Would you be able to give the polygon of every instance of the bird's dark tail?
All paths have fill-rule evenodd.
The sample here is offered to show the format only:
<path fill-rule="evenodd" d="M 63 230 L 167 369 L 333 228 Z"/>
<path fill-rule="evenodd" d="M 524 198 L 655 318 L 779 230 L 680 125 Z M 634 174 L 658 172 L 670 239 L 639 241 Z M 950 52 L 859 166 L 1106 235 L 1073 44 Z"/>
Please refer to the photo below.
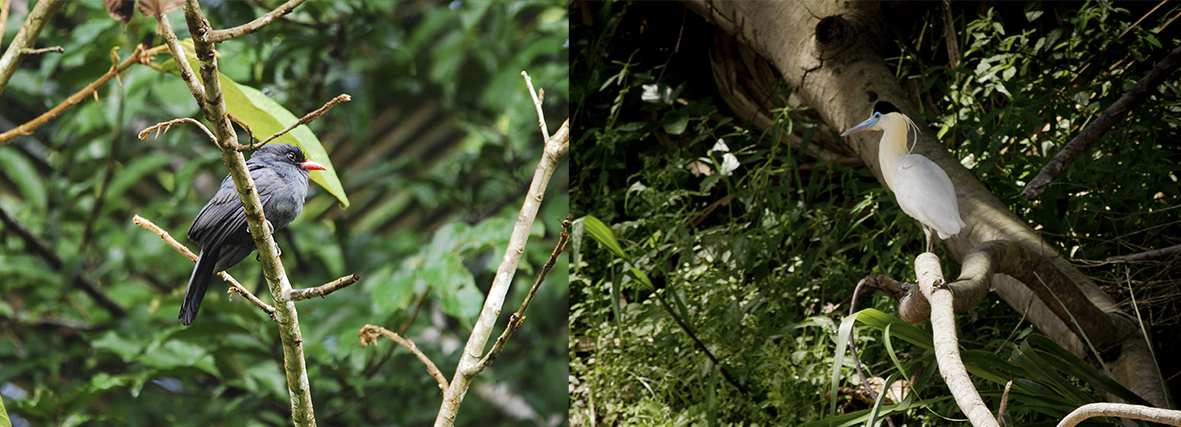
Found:
<path fill-rule="evenodd" d="M 207 253 L 202 249 L 195 266 L 189 281 L 178 317 L 185 326 L 189 325 L 194 321 L 206 291 L 218 258 L 216 253 Z"/>

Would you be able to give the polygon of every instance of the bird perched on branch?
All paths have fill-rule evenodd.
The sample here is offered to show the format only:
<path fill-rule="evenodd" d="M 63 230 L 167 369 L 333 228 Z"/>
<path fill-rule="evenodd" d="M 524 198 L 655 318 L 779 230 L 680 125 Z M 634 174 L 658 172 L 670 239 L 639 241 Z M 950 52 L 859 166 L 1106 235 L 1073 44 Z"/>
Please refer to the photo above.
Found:
<path fill-rule="evenodd" d="M 231 176 L 227 176 L 214 196 L 195 218 L 188 233 L 189 239 L 198 243 L 201 249 L 187 287 L 178 317 L 186 326 L 192 323 L 198 311 L 212 275 L 234 266 L 256 249 L 247 227 L 243 206 Z M 325 170 L 324 166 L 306 158 L 300 148 L 289 144 L 275 143 L 266 145 L 252 155 L 246 165 L 257 189 L 265 217 L 274 230 L 282 229 L 298 216 L 302 209 L 308 189 L 309 170 Z"/>
<path fill-rule="evenodd" d="M 919 128 L 890 102 L 880 101 L 875 104 L 871 117 L 841 134 L 842 137 L 866 130 L 880 130 L 884 132 L 879 145 L 879 162 L 883 176 L 889 188 L 894 191 L 897 201 L 905 213 L 921 222 L 926 238 L 927 252 L 931 252 L 934 241 L 932 230 L 942 239 L 957 235 L 965 225 L 960 216 L 954 187 L 947 173 L 931 160 L 921 155 L 911 153 L 912 146 L 908 146 L 908 131 L 914 129 L 916 142 Z"/>

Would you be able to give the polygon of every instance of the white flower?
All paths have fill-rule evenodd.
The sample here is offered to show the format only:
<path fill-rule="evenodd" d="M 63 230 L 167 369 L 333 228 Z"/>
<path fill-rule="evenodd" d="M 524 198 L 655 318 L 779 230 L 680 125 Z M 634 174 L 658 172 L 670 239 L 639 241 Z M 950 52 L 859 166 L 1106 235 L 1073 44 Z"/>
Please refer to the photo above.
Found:
<path fill-rule="evenodd" d="M 730 150 L 726 144 L 723 139 L 718 139 L 716 143 L 710 150 L 711 152 L 715 151 L 726 152 L 728 153 Z"/>
<path fill-rule="evenodd" d="M 723 161 L 721 166 L 719 168 L 719 174 L 723 176 L 730 176 L 734 170 L 738 168 L 740 164 L 736 156 L 730 153 L 726 153 L 723 157 Z"/>
<path fill-rule="evenodd" d="M 667 105 L 671 105 L 672 101 L 671 97 L 672 93 L 672 88 L 666 85 L 658 84 L 652 84 L 650 85 L 642 85 L 643 91 L 641 97 L 642 101 L 652 103 L 662 103 Z"/>

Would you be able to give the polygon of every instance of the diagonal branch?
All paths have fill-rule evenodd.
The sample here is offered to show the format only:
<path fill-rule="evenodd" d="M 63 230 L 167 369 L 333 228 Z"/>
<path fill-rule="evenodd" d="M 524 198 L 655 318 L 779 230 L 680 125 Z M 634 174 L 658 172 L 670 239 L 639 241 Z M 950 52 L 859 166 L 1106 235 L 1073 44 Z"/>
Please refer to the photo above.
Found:
<path fill-rule="evenodd" d="M 358 281 L 360 276 L 352 274 L 337 279 L 329 283 L 312 288 L 308 288 L 292 290 L 291 297 L 291 301 L 298 301 L 308 299 L 316 296 L 323 297 L 331 293 L 344 288 Z"/>
<path fill-rule="evenodd" d="M 217 43 L 246 35 L 252 33 L 273 22 L 278 18 L 290 13 L 294 8 L 301 4 L 305 0 L 290 0 L 275 9 L 246 24 L 240 26 L 227 29 L 211 31 L 207 32 L 203 38 L 203 43 Z"/>
<path fill-rule="evenodd" d="M 185 246 L 173 238 L 169 233 L 150 221 L 136 214 L 133 218 L 133 223 L 156 234 L 168 244 L 194 262 L 197 260 L 198 256 Z M 221 271 L 216 274 L 231 285 L 229 292 L 235 292 L 243 296 L 250 302 L 259 307 L 273 319 L 275 315 L 275 308 L 264 302 L 259 299 L 235 279 L 227 271 Z"/>
<path fill-rule="evenodd" d="M 59 115 L 66 109 L 80 102 L 87 97 L 91 96 L 97 89 L 112 78 L 117 77 L 119 73 L 125 70 L 133 64 L 139 62 L 144 56 L 144 46 L 140 44 L 129 58 L 112 66 L 107 73 L 53 108 L 34 119 L 8 131 L 0 134 L 0 145 L 5 144 L 17 136 L 30 134 L 33 130 Z M 111 52 L 112 58 L 117 62 L 118 58 L 115 54 L 116 47 Z"/>
<path fill-rule="evenodd" d="M 1060 174 L 1084 152 L 1090 148 L 1100 137 L 1110 129 L 1130 111 L 1145 100 L 1150 94 L 1155 93 L 1155 88 L 1171 75 L 1178 65 L 1181 65 L 1181 44 L 1154 66 L 1152 70 L 1135 84 L 1122 96 L 1106 109 L 1102 114 L 1089 124 L 1057 154 L 1042 169 L 1027 185 L 1021 194 L 1027 200 L 1033 200 L 1039 197 L 1049 183 Z"/>
<path fill-rule="evenodd" d="M 500 337 L 498 337 L 489 353 L 481 361 L 481 370 L 487 368 L 501 353 L 506 342 L 523 323 L 525 318 L 524 314 L 548 273 L 555 264 L 569 239 L 570 222 L 568 217 L 562 221 L 563 230 L 559 236 L 559 240 L 550 258 L 544 266 L 517 312 L 513 313 Z"/>
<path fill-rule="evenodd" d="M 359 334 L 363 348 L 369 343 L 376 343 L 376 338 L 378 335 L 385 336 L 406 348 L 413 354 L 423 362 L 431 376 L 435 378 L 439 385 L 440 390 L 446 392 L 449 387 L 447 381 L 441 372 L 433 362 L 424 354 L 418 349 L 414 343 L 398 334 L 381 327 L 372 325 L 367 325 L 361 329 Z"/>
<path fill-rule="evenodd" d="M 8 48 L 0 58 L 0 93 L 4 92 L 9 81 L 25 57 L 29 55 L 26 49 L 33 46 L 40 33 L 49 20 L 63 4 L 63 0 L 40 0 L 28 15 L 25 22 Z"/>
<path fill-rule="evenodd" d="M 481 358 L 512 281 L 517 266 L 524 251 L 524 247 L 551 176 L 558 166 L 566 157 L 569 151 L 569 120 L 567 119 L 555 134 L 546 138 L 544 152 L 535 170 L 534 176 L 516 222 L 503 258 L 488 293 L 483 307 L 466 344 L 454 376 L 446 391 L 434 426 L 441 427 L 453 425 L 459 407 L 472 380 L 483 369 Z M 537 106 L 541 101 L 534 101 Z"/>
<path fill-rule="evenodd" d="M 235 147 L 238 151 L 256 150 L 271 141 L 289 132 L 297 127 L 311 122 L 340 102 L 345 102 L 353 100 L 349 94 L 341 94 L 331 100 L 322 107 L 307 114 L 286 128 L 254 144 L 242 145 Z M 252 136 L 253 134 L 249 127 L 245 123 L 239 122 Z"/>

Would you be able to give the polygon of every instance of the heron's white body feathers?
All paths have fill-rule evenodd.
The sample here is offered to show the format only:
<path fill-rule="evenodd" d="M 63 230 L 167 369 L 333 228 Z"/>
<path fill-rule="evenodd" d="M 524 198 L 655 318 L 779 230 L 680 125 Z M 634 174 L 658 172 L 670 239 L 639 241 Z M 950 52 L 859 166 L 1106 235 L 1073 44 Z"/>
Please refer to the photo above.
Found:
<path fill-rule="evenodd" d="M 944 170 L 926 157 L 919 155 L 905 155 L 897 163 L 899 168 L 893 172 L 893 182 L 889 183 L 902 210 L 908 215 L 936 231 L 941 240 L 958 234 L 965 224 L 960 217 L 957 200 L 951 180 Z"/>
<path fill-rule="evenodd" d="M 908 130 L 916 127 L 910 119 L 899 113 L 883 115 L 875 127 L 884 131 L 879 147 L 879 161 L 886 183 L 895 193 L 896 200 L 906 214 L 916 219 L 922 224 L 935 230 L 941 240 L 958 234 L 965 225 L 961 218 L 953 184 L 945 171 L 931 160 L 921 155 L 910 153 L 907 142 Z"/>

